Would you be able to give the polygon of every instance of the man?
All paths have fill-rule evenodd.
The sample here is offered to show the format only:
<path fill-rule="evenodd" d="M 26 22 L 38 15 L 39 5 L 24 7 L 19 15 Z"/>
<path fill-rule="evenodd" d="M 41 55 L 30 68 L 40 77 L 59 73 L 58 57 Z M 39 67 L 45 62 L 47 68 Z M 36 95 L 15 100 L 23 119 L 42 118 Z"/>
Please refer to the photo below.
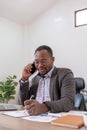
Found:
<path fill-rule="evenodd" d="M 26 65 L 22 73 L 22 77 L 20 81 L 20 96 L 22 104 L 25 105 L 25 108 L 30 115 L 36 115 L 44 113 L 49 111 L 52 112 L 56 113 L 61 112 L 66 112 L 73 109 L 74 107 L 75 88 L 75 83 L 73 74 L 71 70 L 66 68 L 57 68 L 54 66 L 54 62 L 55 58 L 53 57 L 53 53 L 51 48 L 49 46 L 44 45 L 40 46 L 36 49 L 34 54 L 35 58 L 33 63 Z M 35 65 L 35 67 L 38 72 L 38 73 L 32 80 L 30 84 L 29 79 L 32 74 L 33 65 Z M 33 99 L 29 99 L 32 95 Z"/>

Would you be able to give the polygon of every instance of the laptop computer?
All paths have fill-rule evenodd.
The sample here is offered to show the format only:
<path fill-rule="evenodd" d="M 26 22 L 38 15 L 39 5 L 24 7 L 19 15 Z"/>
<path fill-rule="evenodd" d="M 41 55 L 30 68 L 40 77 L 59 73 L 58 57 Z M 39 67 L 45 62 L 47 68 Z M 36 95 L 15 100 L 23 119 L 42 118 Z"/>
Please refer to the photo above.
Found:
<path fill-rule="evenodd" d="M 16 106 L 12 104 L 0 104 L 0 111 L 6 111 L 17 110 Z"/>

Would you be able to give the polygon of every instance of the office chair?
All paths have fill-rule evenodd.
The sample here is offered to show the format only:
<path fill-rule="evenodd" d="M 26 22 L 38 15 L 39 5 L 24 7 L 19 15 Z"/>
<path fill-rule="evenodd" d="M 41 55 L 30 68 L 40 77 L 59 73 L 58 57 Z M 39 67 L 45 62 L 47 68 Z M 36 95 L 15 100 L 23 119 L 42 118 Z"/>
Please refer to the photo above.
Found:
<path fill-rule="evenodd" d="M 86 111 L 86 107 L 84 97 L 82 93 L 81 94 L 81 90 L 85 88 L 85 83 L 84 79 L 80 77 L 76 77 L 75 80 L 76 85 L 76 89 L 75 102 L 74 101 L 75 105 L 74 103 L 75 110 L 77 110 Z"/>

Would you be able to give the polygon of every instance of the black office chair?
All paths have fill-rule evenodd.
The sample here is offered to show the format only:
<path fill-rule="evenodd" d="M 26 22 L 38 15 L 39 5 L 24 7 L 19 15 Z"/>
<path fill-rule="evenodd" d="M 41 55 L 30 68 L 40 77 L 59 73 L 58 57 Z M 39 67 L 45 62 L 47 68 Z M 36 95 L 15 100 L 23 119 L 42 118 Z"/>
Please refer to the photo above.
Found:
<path fill-rule="evenodd" d="M 84 97 L 82 93 L 81 94 L 81 90 L 85 88 L 85 83 L 84 79 L 80 77 L 76 77 L 75 80 L 76 85 L 76 89 L 75 102 L 74 101 L 75 105 L 74 103 L 75 110 L 77 110 L 86 111 L 86 107 Z"/>

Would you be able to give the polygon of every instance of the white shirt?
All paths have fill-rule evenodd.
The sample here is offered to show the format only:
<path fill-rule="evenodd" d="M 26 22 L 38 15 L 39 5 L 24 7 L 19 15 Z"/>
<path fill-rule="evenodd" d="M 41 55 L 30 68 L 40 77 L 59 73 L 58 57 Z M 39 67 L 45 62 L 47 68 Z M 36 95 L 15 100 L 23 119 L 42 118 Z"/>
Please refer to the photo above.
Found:
<path fill-rule="evenodd" d="M 51 70 L 45 75 L 44 76 L 46 77 L 42 78 L 44 77 L 40 77 L 39 84 L 37 92 L 36 99 L 39 103 L 42 103 L 46 101 L 50 101 L 51 100 L 49 90 L 50 83 L 50 79 L 52 72 L 54 68 L 54 65 Z"/>

